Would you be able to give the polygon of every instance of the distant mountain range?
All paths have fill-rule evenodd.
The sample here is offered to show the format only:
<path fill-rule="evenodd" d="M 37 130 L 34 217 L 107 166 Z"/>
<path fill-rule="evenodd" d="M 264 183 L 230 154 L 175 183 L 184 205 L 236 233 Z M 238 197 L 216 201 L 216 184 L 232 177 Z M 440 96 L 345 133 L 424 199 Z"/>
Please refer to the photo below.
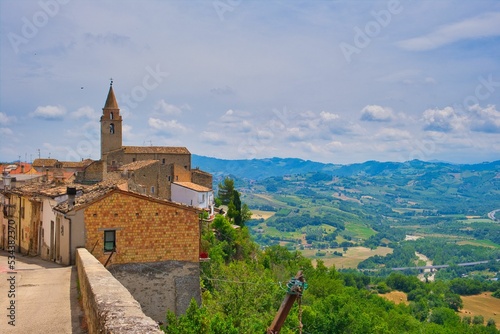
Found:
<path fill-rule="evenodd" d="M 295 158 L 275 158 L 240 160 L 228 160 L 202 156 L 193 154 L 192 157 L 192 167 L 198 167 L 205 171 L 212 173 L 216 179 L 226 176 L 233 176 L 237 178 L 255 180 L 265 179 L 269 177 L 310 173 L 323 173 L 341 176 L 382 175 L 389 176 L 394 173 L 399 174 L 406 174 L 405 171 L 414 170 L 420 170 L 427 173 L 432 172 L 445 171 L 449 173 L 469 171 L 482 171 L 487 170 L 500 172 L 500 160 L 475 164 L 454 164 L 442 162 L 427 162 L 418 160 L 414 160 L 405 162 L 388 162 L 368 161 L 363 163 L 347 164 L 347 165 L 324 163 L 317 162 Z"/>

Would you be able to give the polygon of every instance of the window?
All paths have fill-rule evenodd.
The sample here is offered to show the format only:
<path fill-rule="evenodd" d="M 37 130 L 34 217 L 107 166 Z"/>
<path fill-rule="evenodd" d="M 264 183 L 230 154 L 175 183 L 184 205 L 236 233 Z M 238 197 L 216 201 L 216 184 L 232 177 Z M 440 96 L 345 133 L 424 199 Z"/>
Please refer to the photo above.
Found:
<path fill-rule="evenodd" d="M 110 133 L 113 134 L 115 133 L 114 125 L 112 122 L 110 125 Z"/>
<path fill-rule="evenodd" d="M 106 230 L 108 231 L 104 231 L 104 251 L 106 252 L 110 252 L 114 250 L 115 248 L 115 230 Z"/>
<path fill-rule="evenodd" d="M 136 158 L 132 158 L 132 162 L 136 162 Z"/>
<path fill-rule="evenodd" d="M 155 192 L 155 187 L 153 186 L 151 186 L 151 193 L 154 194 Z"/>
<path fill-rule="evenodd" d="M 110 118 L 111 120 L 115 117 L 114 116 L 113 112 L 110 112 Z"/>
<path fill-rule="evenodd" d="M 164 165 L 166 161 L 166 160 L 164 157 L 162 160 L 162 164 Z"/>

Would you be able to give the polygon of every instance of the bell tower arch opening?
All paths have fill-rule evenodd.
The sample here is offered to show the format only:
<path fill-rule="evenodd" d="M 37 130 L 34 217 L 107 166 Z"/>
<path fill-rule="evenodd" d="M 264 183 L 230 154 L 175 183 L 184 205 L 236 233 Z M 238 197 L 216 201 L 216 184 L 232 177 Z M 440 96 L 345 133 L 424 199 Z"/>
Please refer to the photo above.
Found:
<path fill-rule="evenodd" d="M 100 120 L 101 126 L 101 160 L 106 160 L 105 158 L 108 153 L 122 148 L 122 119 L 113 89 L 113 80 L 111 80 L 109 90 Z"/>

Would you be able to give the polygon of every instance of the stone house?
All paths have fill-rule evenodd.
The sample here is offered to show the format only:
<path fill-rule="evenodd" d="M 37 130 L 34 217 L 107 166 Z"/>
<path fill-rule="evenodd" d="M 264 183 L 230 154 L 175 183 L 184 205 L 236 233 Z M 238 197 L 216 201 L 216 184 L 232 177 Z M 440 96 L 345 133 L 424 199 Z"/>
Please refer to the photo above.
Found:
<path fill-rule="evenodd" d="M 103 265 L 111 258 L 110 263 L 115 264 L 170 261 L 171 260 L 199 263 L 200 227 L 199 217 L 200 211 L 195 208 L 132 192 L 126 190 L 128 184 L 124 183 L 120 185 L 112 184 L 97 184 L 73 200 L 71 198 L 55 207 L 56 219 L 60 220 L 60 226 L 69 233 L 61 242 L 61 249 L 69 250 L 71 263 L 74 259 L 74 253 L 77 247 L 86 247 Z"/>

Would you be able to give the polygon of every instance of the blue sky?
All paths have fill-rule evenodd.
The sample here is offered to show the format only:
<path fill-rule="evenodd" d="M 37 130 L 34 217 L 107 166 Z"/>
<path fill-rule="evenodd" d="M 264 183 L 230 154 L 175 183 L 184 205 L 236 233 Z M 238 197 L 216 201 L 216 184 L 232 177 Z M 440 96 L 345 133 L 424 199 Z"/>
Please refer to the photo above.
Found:
<path fill-rule="evenodd" d="M 500 159 L 500 1 L 351 1 L 292 1 L 223 0 L 155 1 L 2 0 L 0 4 L 1 26 L 0 67 L 0 160 L 30 161 L 38 156 L 69 160 L 100 157 L 99 122 L 111 79 L 124 119 L 124 145 L 150 145 L 185 146 L 194 154 L 230 159 L 278 157 L 291 157 L 343 164 L 369 160 L 404 161 L 415 159 L 470 163 Z"/>

